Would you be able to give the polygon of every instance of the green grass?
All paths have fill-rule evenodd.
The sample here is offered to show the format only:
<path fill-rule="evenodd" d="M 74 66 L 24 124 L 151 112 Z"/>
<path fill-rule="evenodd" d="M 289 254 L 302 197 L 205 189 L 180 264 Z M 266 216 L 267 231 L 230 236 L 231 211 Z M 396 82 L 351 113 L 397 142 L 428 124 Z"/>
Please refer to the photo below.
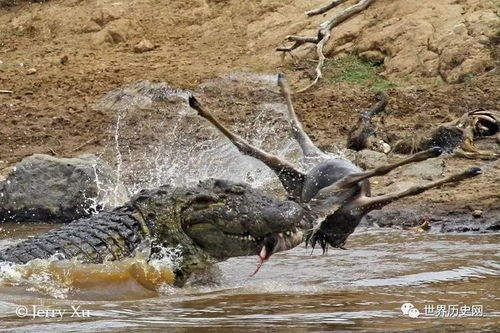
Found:
<path fill-rule="evenodd" d="M 437 86 L 441 86 L 445 84 L 445 83 L 441 76 L 437 76 L 434 78 L 434 82 L 433 83 Z"/>
<path fill-rule="evenodd" d="M 325 66 L 326 68 L 325 75 L 328 81 L 332 83 L 344 82 L 368 87 L 374 90 L 380 90 L 385 91 L 396 87 L 395 83 L 385 79 L 380 74 L 382 67 L 375 63 L 362 60 L 357 57 L 350 55 L 326 61 Z"/>

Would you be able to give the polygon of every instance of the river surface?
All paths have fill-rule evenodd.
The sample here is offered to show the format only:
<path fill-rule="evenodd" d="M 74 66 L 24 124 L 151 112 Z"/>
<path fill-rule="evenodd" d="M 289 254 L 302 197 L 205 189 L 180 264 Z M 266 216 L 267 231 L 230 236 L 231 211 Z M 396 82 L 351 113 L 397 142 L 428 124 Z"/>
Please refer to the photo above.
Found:
<path fill-rule="evenodd" d="M 353 234 L 347 244 L 349 250 L 332 250 L 324 257 L 319 250 L 313 251 L 300 247 L 287 252 L 274 255 L 262 268 L 256 276 L 249 278 L 257 263 L 257 257 L 234 258 L 218 265 L 218 269 L 204 277 L 207 281 L 180 289 L 171 287 L 151 288 L 128 273 L 130 264 L 79 265 L 79 281 L 73 271 L 72 282 L 56 283 L 54 276 L 38 272 L 22 282 L 13 282 L 14 268 L 4 266 L 0 276 L 0 330 L 7 332 L 164 332 L 195 332 L 206 331 L 221 332 L 242 331 L 303 332 L 336 330 L 349 331 L 391 331 L 423 329 L 427 331 L 469 331 L 475 328 L 482 328 L 487 331 L 498 331 L 500 327 L 500 305 L 498 292 L 500 285 L 499 234 L 456 234 L 422 233 L 409 230 L 383 229 L 360 229 Z M 0 250 L 18 239 L 53 228 L 53 225 L 21 225 L 3 224 L 1 228 Z M 401 307 L 404 303 L 411 303 L 420 313 L 416 319 L 402 313 Z M 104 278 L 101 270 L 107 265 L 108 273 Z"/>

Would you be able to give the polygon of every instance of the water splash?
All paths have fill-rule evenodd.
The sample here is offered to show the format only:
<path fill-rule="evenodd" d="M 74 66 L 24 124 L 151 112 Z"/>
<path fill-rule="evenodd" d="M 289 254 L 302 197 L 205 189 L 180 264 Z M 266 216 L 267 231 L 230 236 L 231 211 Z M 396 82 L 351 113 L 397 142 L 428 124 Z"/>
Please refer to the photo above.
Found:
<path fill-rule="evenodd" d="M 123 114 L 119 112 L 117 116 L 116 124 L 115 128 L 114 137 L 115 141 L 116 157 L 116 170 L 115 174 L 116 174 L 115 180 L 116 186 L 113 194 L 114 200 L 114 205 L 116 206 L 117 191 L 117 187 L 121 184 L 121 176 L 122 162 L 123 164 L 120 148 L 120 126 L 121 120 L 124 115 Z"/>
<path fill-rule="evenodd" d="M 166 293 L 172 293 L 175 276 L 173 272 L 178 268 L 182 261 L 182 248 L 169 248 L 158 246 L 158 251 L 153 255 L 147 250 L 151 248 L 149 244 L 141 244 L 132 256 L 119 261 L 108 261 L 101 264 L 89 264 L 80 262 L 76 259 L 66 260 L 59 253 L 47 259 L 35 259 L 26 264 L 0 263 L 0 286 L 42 295 L 57 299 L 77 298 L 130 299 L 150 297 Z"/>
<path fill-rule="evenodd" d="M 165 83 L 152 83 L 148 81 L 140 81 L 112 91 L 103 98 L 97 107 L 116 113 L 117 120 L 114 127 L 113 147 L 108 147 L 106 157 L 114 163 L 117 181 L 122 181 L 130 193 L 135 193 L 144 188 L 151 188 L 166 184 L 181 186 L 212 177 L 247 183 L 254 187 L 279 191 L 281 187 L 274 173 L 258 160 L 241 154 L 231 143 L 188 106 L 187 99 L 192 92 L 173 88 Z M 232 73 L 210 81 L 203 83 L 195 93 L 204 104 L 223 104 L 212 109 L 216 116 L 223 118 L 226 114 L 245 114 L 232 129 L 254 145 L 287 160 L 304 169 L 312 167 L 303 163 L 300 149 L 291 134 L 289 122 L 285 119 L 286 107 L 276 84 L 276 76 L 251 73 Z"/>
<path fill-rule="evenodd" d="M 59 278 L 55 279 L 49 268 L 54 261 L 61 259 L 59 255 L 56 255 L 48 259 L 43 260 L 39 259 L 32 260 L 29 264 L 23 265 L 19 265 L 11 263 L 0 263 L 0 285 L 15 287 L 24 286 L 26 291 L 30 292 L 39 293 L 58 299 L 63 299 L 67 297 L 70 288 L 67 284 L 67 278 L 63 273 Z"/>

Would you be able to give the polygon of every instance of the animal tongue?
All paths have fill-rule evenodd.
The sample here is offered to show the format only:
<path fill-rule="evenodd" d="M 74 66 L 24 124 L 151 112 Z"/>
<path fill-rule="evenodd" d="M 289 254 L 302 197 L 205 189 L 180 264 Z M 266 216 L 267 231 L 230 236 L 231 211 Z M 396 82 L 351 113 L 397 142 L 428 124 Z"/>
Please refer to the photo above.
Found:
<path fill-rule="evenodd" d="M 264 245 L 261 250 L 259 254 L 259 256 L 262 262 L 268 259 L 267 254 L 266 246 Z"/>
<path fill-rule="evenodd" d="M 261 250 L 259 254 L 259 258 L 260 260 L 255 270 L 250 276 L 251 277 L 253 277 L 260 269 L 265 262 L 266 261 L 269 259 L 270 255 L 270 253 L 268 256 L 268 253 L 266 249 L 266 246 L 264 245 Z"/>

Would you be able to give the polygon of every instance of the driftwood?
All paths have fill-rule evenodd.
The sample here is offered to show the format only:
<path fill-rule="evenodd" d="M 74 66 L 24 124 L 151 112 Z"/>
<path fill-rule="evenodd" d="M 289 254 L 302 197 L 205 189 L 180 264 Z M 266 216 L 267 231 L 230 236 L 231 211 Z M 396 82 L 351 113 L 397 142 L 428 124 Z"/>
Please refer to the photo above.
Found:
<path fill-rule="evenodd" d="M 296 92 L 302 92 L 307 90 L 319 82 L 322 77 L 322 69 L 324 65 L 325 58 L 324 53 L 324 48 L 331 36 L 331 30 L 343 22 L 367 8 L 376 0 L 360 0 L 358 3 L 347 8 L 336 14 L 328 20 L 320 24 L 317 35 L 316 37 L 309 37 L 289 35 L 284 39 L 295 43 L 288 47 L 278 47 L 276 51 L 289 52 L 305 44 L 310 43 L 316 44 L 316 51 L 318 58 L 318 62 L 315 70 L 316 72 L 316 78 L 308 85 Z M 317 15 L 325 12 L 346 1 L 347 0 L 336 0 L 323 7 L 307 12 L 305 13 L 309 16 Z"/>

